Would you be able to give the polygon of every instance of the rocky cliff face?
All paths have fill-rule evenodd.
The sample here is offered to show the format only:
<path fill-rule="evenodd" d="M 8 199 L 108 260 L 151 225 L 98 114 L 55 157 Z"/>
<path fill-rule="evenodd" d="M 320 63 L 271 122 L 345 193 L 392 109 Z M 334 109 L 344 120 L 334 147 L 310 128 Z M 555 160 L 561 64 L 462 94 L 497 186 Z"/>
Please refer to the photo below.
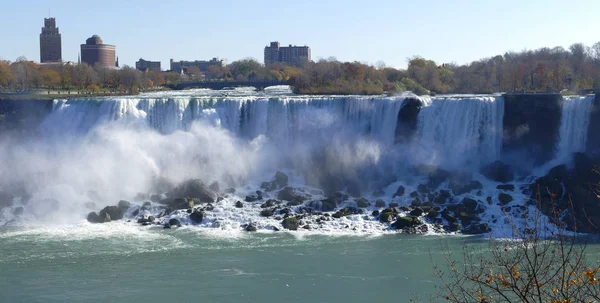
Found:
<path fill-rule="evenodd" d="M 590 115 L 590 121 L 588 133 L 587 148 L 588 153 L 593 156 L 596 157 L 600 156 L 600 136 L 597 134 L 600 130 L 600 94 L 596 94 L 595 97 Z"/>
<path fill-rule="evenodd" d="M 535 164 L 539 165 L 552 159 L 554 155 L 556 142 L 558 137 L 561 120 L 561 106 L 562 96 L 558 94 L 504 94 L 505 103 L 503 125 L 503 153 L 509 155 L 518 153 L 520 158 L 534 159 Z"/>

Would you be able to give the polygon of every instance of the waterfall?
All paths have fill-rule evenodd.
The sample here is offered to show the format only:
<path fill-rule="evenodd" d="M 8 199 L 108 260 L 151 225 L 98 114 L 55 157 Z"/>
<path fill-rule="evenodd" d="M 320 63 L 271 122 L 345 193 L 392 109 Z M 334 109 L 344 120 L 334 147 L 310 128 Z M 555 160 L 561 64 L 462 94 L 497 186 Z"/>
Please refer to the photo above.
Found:
<path fill-rule="evenodd" d="M 224 129 L 241 138 L 252 139 L 262 135 L 281 142 L 310 139 L 310 137 L 332 135 L 336 132 L 345 132 L 369 135 L 383 144 L 393 145 L 399 111 L 404 103 L 404 98 L 400 97 L 300 97 L 280 96 L 267 98 L 254 96 L 236 97 L 213 97 L 180 96 L 167 98 L 133 98 L 125 97 L 118 99 L 87 99 L 59 100 L 55 101 L 52 113 L 42 124 L 41 130 L 48 135 L 61 135 L 65 133 L 85 134 L 96 126 L 109 122 L 125 123 L 134 126 L 147 126 L 165 135 L 180 130 L 188 130 L 194 122 L 199 121 Z"/>
<path fill-rule="evenodd" d="M 441 166 L 448 169 L 455 169 L 476 168 L 481 165 L 499 159 L 502 145 L 502 135 L 504 108 L 503 97 L 485 96 L 487 97 L 442 97 L 432 98 L 430 105 L 423 108 L 419 114 L 416 153 L 420 152 L 421 162 Z"/>
<path fill-rule="evenodd" d="M 559 136 L 556 149 L 556 159 L 561 162 L 568 162 L 572 154 L 576 152 L 585 152 L 586 147 L 591 110 L 594 98 L 593 94 L 586 96 L 569 96 L 564 98 L 562 104 L 562 112 L 559 132 Z"/>

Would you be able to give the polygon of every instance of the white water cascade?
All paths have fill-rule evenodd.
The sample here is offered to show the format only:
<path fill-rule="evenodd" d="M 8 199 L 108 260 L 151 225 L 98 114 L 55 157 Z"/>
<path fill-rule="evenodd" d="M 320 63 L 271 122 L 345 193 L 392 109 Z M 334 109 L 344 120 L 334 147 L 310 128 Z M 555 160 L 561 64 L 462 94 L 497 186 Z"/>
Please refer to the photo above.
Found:
<path fill-rule="evenodd" d="M 593 94 L 586 96 L 570 96 L 564 97 L 562 104 L 562 112 L 559 133 L 559 137 L 557 144 L 556 160 L 562 163 L 569 162 L 571 155 L 577 152 L 584 152 L 586 147 L 591 110 L 594 98 Z"/>
<path fill-rule="evenodd" d="M 476 168 L 480 165 L 499 159 L 502 145 L 502 139 L 504 108 L 503 98 L 499 96 L 486 96 L 484 97 L 443 97 L 433 98 L 430 105 L 422 109 L 419 115 L 417 139 L 419 149 L 423 151 L 421 162 L 441 166 L 448 169 L 459 169 Z"/>
<path fill-rule="evenodd" d="M 405 99 L 401 97 L 388 98 L 380 97 L 373 98 L 363 97 L 267 97 L 252 97 L 206 98 L 188 97 L 166 98 L 130 98 L 95 100 L 56 100 L 52 112 L 42 125 L 42 130 L 47 134 L 62 134 L 66 132 L 85 133 L 97 126 L 111 121 L 136 126 L 148 126 L 164 134 L 171 133 L 178 130 L 188 130 L 193 122 L 200 121 L 226 130 L 239 137 L 250 139 L 263 135 L 281 142 L 331 135 L 337 132 L 346 132 L 358 134 L 369 134 L 382 144 L 393 144 L 399 111 L 402 107 Z"/>

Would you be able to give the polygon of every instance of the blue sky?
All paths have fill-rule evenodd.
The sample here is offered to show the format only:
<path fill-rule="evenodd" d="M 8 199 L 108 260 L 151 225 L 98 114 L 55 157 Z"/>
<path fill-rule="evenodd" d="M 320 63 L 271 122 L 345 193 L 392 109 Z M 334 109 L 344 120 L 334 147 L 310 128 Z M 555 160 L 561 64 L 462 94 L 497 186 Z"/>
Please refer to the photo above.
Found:
<path fill-rule="evenodd" d="M 99 34 L 106 44 L 115 44 L 121 64 L 133 65 L 139 58 L 162 61 L 163 69 L 168 68 L 169 58 L 191 60 L 219 57 L 231 61 L 249 57 L 255 58 L 262 62 L 263 49 L 271 41 L 279 40 L 282 44 L 310 45 L 314 60 L 331 57 L 346 61 L 359 61 L 374 64 L 380 60 L 393 67 L 405 67 L 407 58 L 417 55 L 442 63 L 449 62 L 464 63 L 506 52 L 543 47 L 568 46 L 579 41 L 589 46 L 600 40 L 600 1 L 512 0 L 499 1 L 483 0 L 360 1 L 350 0 L 343 1 L 313 0 L 291 1 L 234 0 L 224 1 L 150 0 L 140 1 L 120 0 L 88 1 L 2 0 L 0 4 L 0 58 L 11 61 L 22 55 L 39 62 L 39 35 L 44 19 L 49 13 L 56 18 L 62 35 L 63 60 L 76 61 L 80 44 L 93 34 Z"/>

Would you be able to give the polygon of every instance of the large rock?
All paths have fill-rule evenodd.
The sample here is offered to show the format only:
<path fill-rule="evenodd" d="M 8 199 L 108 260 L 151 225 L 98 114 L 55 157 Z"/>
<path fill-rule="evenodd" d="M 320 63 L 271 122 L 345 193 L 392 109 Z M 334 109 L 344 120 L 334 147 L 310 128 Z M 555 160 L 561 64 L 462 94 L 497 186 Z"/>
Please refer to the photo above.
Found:
<path fill-rule="evenodd" d="M 479 190 L 483 188 L 483 185 L 478 181 L 470 181 L 470 182 L 463 184 L 462 183 L 450 182 L 449 186 L 454 195 L 460 195 L 464 194 L 469 193 L 475 190 Z"/>
<path fill-rule="evenodd" d="M 299 226 L 299 221 L 297 218 L 293 217 L 288 217 L 282 221 L 282 225 L 285 229 L 292 230 L 297 230 Z"/>
<path fill-rule="evenodd" d="M 405 187 L 401 185 L 400 185 L 397 190 L 393 197 L 398 197 L 396 196 L 400 197 L 404 195 L 405 191 Z"/>
<path fill-rule="evenodd" d="M 91 223 L 104 223 L 104 222 L 100 216 L 95 212 L 90 212 L 87 217 L 87 221 Z"/>
<path fill-rule="evenodd" d="M 335 199 L 330 197 L 330 198 L 325 199 L 320 201 L 314 201 L 310 203 L 311 207 L 322 211 L 329 212 L 333 211 L 337 208 L 337 204 Z"/>
<path fill-rule="evenodd" d="M 441 184 L 445 182 L 451 177 L 451 173 L 445 170 L 438 168 L 434 166 L 426 166 L 422 165 L 419 167 L 419 171 L 422 175 L 425 171 L 425 173 L 428 177 L 428 187 L 433 188 L 438 188 Z"/>
<path fill-rule="evenodd" d="M 106 218 L 106 215 L 108 215 L 110 219 L 110 221 L 119 220 L 123 218 L 125 211 L 124 209 L 120 208 L 117 206 L 108 206 L 106 207 L 100 211 L 99 216 L 101 218 Z"/>
<path fill-rule="evenodd" d="M 184 198 L 167 198 L 160 201 L 159 202 L 160 204 L 167 205 L 170 210 L 174 210 L 187 209 L 193 208 L 195 205 L 194 201 L 190 199 Z"/>
<path fill-rule="evenodd" d="M 500 185 L 499 185 L 495 188 L 502 190 L 509 191 L 513 191 L 515 188 L 516 187 L 512 184 L 502 184 Z"/>
<path fill-rule="evenodd" d="M 394 219 L 396 217 L 396 213 L 391 209 L 384 209 L 379 215 L 379 221 L 383 223 L 391 223 Z"/>
<path fill-rule="evenodd" d="M 260 212 L 260 213 L 261 216 L 266 217 L 270 217 L 274 215 L 273 210 L 267 209 L 265 209 Z"/>
<path fill-rule="evenodd" d="M 286 187 L 281 190 L 278 193 L 277 197 L 279 200 L 292 201 L 300 202 L 301 203 L 307 200 L 307 198 L 301 194 L 297 192 L 294 188 L 290 187 Z"/>
<path fill-rule="evenodd" d="M 508 194 L 504 193 L 500 193 L 498 197 L 499 200 L 502 205 L 505 205 L 513 201 L 513 197 Z"/>
<path fill-rule="evenodd" d="M 488 233 L 492 231 L 492 230 L 487 223 L 474 223 L 465 228 L 461 229 L 463 234 L 468 234 L 472 235 L 479 234 Z"/>
<path fill-rule="evenodd" d="M 464 198 L 461 202 L 461 210 L 466 212 L 470 214 L 472 214 L 476 213 L 477 207 L 478 209 L 479 204 L 476 200 L 469 198 Z"/>
<path fill-rule="evenodd" d="M 392 224 L 393 227 L 397 229 L 407 229 L 405 228 L 415 227 L 422 224 L 422 223 L 418 218 L 414 217 L 410 217 L 406 216 L 408 217 L 398 217 L 396 221 Z"/>
<path fill-rule="evenodd" d="M 204 215 L 201 211 L 197 210 L 196 210 L 192 212 L 189 217 L 190 219 L 194 224 L 198 224 L 202 223 L 202 222 Z"/>
<path fill-rule="evenodd" d="M 218 195 L 213 191 L 200 180 L 198 179 L 191 179 L 182 183 L 175 188 L 170 192 L 169 192 L 168 196 L 173 198 L 178 197 L 183 197 L 196 199 L 200 202 L 205 203 L 214 203 Z"/>
<path fill-rule="evenodd" d="M 361 208 L 365 208 L 369 207 L 369 201 L 364 198 L 359 198 L 361 199 L 357 200 L 356 205 L 357 203 L 357 207 Z"/>
<path fill-rule="evenodd" d="M 587 233 L 600 233 L 600 198 L 597 193 L 597 184 L 600 183 L 600 175 L 595 169 L 600 166 L 600 161 L 597 159 L 592 159 L 582 154 L 574 154 L 574 160 L 575 164 L 573 170 L 563 165 L 552 168 L 546 175 L 538 179 L 530 187 L 531 197 L 542 213 L 549 217 L 554 222 L 560 220 L 568 230 Z M 555 214 L 561 214 L 560 218 Z"/>
<path fill-rule="evenodd" d="M 491 180 L 498 182 L 505 183 L 512 181 L 514 178 L 514 171 L 511 166 L 504 163 L 500 161 L 496 161 L 484 167 L 482 172 L 484 176 Z"/>

